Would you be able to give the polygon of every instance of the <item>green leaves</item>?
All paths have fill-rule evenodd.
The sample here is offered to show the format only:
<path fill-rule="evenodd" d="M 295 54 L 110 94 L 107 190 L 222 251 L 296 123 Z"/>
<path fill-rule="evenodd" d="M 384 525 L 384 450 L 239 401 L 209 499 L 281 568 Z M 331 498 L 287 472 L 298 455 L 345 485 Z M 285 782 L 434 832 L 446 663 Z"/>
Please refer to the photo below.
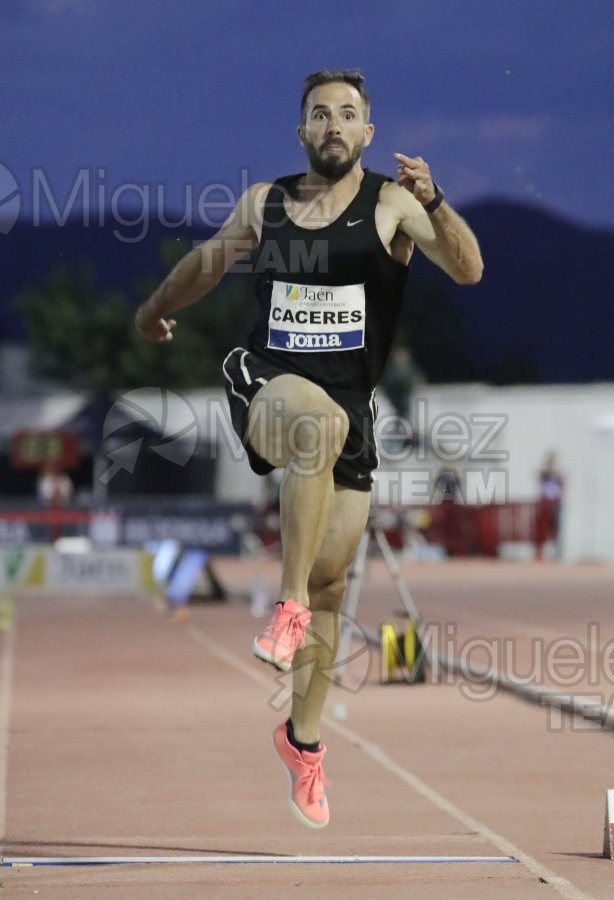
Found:
<path fill-rule="evenodd" d="M 178 325 L 172 343 L 158 345 L 150 344 L 141 337 L 134 325 L 135 308 L 156 288 L 157 278 L 152 275 L 143 279 L 131 290 L 100 291 L 92 266 L 85 262 L 75 266 L 60 265 L 53 268 L 42 283 L 21 292 L 15 300 L 23 316 L 28 337 L 32 368 L 41 376 L 64 385 L 105 393 L 145 386 L 191 389 L 222 385 L 221 363 L 229 350 L 246 340 L 252 321 L 254 304 L 248 278 L 236 275 L 228 277 L 208 296 L 177 314 Z M 170 239 L 161 245 L 160 255 L 167 272 L 190 247 Z"/>

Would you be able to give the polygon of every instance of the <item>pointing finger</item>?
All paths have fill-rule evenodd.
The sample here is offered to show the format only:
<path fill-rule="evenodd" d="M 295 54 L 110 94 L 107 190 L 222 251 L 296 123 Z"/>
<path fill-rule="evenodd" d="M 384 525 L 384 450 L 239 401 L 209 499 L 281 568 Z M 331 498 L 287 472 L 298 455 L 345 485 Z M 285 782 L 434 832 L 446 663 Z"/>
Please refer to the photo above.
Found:
<path fill-rule="evenodd" d="M 394 158 L 396 158 L 399 163 L 405 166 L 415 166 L 421 161 L 421 157 L 413 158 L 400 153 L 393 153 Z"/>

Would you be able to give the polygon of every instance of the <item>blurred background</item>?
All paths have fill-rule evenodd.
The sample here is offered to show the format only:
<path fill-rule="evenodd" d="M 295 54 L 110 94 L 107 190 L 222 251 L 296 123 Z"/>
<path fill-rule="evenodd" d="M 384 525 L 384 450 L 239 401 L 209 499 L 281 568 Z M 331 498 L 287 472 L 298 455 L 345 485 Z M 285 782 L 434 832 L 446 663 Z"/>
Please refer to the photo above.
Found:
<path fill-rule="evenodd" d="M 428 0 L 255 3 L 251 0 L 131 0 L 26 0 L 1 5 L 0 288 L 0 538 L 6 568 L 16 548 L 74 537 L 93 554 L 102 549 L 157 546 L 166 539 L 214 553 L 276 553 L 276 482 L 253 477 L 228 421 L 221 364 L 228 351 L 247 340 L 254 310 L 248 273 L 231 273 L 207 299 L 181 314 L 172 346 L 147 346 L 133 330 L 134 310 L 182 254 L 215 231 L 250 183 L 304 170 L 304 155 L 296 137 L 303 78 L 317 68 L 360 68 L 366 79 L 377 134 L 362 163 L 394 177 L 393 151 L 424 156 L 449 200 L 471 224 L 482 245 L 486 275 L 476 287 L 458 287 L 416 253 L 393 354 L 379 393 L 381 462 L 373 503 L 395 548 L 408 559 L 437 561 L 456 556 L 603 562 L 614 560 L 614 210 L 612 200 L 614 6 L 607 0 Z"/>

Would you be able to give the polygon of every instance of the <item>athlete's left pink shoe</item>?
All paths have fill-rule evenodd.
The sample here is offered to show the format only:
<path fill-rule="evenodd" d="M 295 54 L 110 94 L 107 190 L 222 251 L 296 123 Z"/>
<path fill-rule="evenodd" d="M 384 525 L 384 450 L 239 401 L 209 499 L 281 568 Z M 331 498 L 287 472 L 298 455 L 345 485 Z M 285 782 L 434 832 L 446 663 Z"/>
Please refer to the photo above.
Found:
<path fill-rule="evenodd" d="M 305 647 L 305 630 L 311 619 L 311 613 L 308 608 L 289 598 L 283 603 L 277 603 L 272 618 L 262 633 L 254 639 L 252 650 L 255 656 L 264 661 L 270 663 L 278 669 L 285 672 L 291 669 L 293 657 L 297 649 Z"/>
<path fill-rule="evenodd" d="M 327 748 L 321 743 L 318 752 L 300 751 L 288 741 L 286 723 L 282 723 L 273 733 L 273 741 L 276 751 L 290 778 L 291 790 L 289 801 L 290 810 L 301 823 L 312 828 L 323 828 L 329 823 L 329 807 L 324 788 L 329 785 L 322 768 L 322 761 Z"/>

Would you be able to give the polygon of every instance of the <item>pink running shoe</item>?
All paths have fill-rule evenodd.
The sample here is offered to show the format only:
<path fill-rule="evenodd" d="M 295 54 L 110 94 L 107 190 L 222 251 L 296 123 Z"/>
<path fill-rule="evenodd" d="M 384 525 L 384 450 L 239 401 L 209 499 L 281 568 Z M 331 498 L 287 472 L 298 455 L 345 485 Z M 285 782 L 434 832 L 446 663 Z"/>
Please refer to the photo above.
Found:
<path fill-rule="evenodd" d="M 301 823 L 312 828 L 323 828 L 329 823 L 329 809 L 324 787 L 329 785 L 322 768 L 322 761 L 327 748 L 320 743 L 320 750 L 314 753 L 307 751 L 300 751 L 288 741 L 286 723 L 282 723 L 273 733 L 273 744 L 280 759 L 290 778 L 291 790 L 289 801 L 290 810 Z"/>
<path fill-rule="evenodd" d="M 290 671 L 292 662 L 296 650 L 305 646 L 305 630 L 311 619 L 311 613 L 306 607 L 291 599 L 282 603 L 277 603 L 272 618 L 262 633 L 255 638 L 252 647 L 253 654 L 260 659 L 271 664 L 281 671 Z"/>

